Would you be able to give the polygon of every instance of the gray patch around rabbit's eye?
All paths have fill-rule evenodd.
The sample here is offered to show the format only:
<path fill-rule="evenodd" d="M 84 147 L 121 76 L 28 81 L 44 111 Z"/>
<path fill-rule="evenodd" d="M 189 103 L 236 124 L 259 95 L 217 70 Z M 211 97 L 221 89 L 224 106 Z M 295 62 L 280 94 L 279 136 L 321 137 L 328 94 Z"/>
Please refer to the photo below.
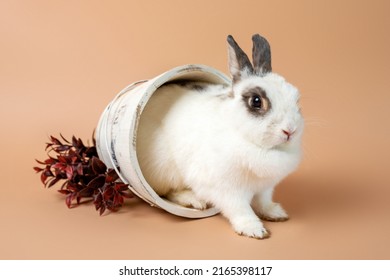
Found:
<path fill-rule="evenodd" d="M 262 88 L 258 87 L 256 87 L 245 90 L 242 95 L 243 100 L 248 112 L 257 117 L 266 115 L 270 110 L 271 108 L 271 104 L 269 99 L 268 98 L 266 93 Z"/>

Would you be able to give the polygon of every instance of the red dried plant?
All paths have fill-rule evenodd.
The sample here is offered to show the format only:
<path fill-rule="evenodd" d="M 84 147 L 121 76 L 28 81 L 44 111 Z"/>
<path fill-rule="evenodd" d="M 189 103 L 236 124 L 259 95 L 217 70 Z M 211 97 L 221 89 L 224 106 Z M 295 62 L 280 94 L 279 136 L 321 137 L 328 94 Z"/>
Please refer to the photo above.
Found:
<path fill-rule="evenodd" d="M 47 151 L 48 157 L 45 161 L 36 160 L 39 164 L 44 165 L 44 168 L 38 167 L 33 167 L 37 173 L 41 173 L 41 181 L 48 189 L 60 181 L 64 181 L 58 191 L 66 196 L 65 203 L 70 208 L 75 205 L 71 203 L 76 200 L 76 205 L 80 204 L 82 199 L 92 199 L 96 209 L 101 215 L 107 210 L 116 211 L 124 204 L 124 199 L 133 197 L 128 188 L 128 185 L 118 181 L 119 178 L 114 169 L 107 168 L 105 164 L 98 158 L 95 139 L 93 137 L 93 146 L 85 146 L 80 138 L 72 137 L 72 142 L 67 141 L 60 133 L 63 142 L 52 136 L 46 146 L 45 151 Z M 57 155 L 52 156 L 53 152 Z"/>

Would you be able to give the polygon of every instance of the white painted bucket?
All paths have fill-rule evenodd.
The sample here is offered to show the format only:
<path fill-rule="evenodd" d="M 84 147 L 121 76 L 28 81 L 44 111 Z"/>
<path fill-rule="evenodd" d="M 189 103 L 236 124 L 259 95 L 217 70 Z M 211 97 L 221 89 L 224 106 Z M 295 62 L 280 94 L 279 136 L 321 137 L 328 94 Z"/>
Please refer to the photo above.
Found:
<path fill-rule="evenodd" d="M 137 144 L 137 133 L 140 117 L 148 101 L 155 91 L 165 83 L 177 80 L 185 80 L 202 81 L 217 84 L 230 84 L 231 82 L 229 78 L 217 70 L 207 66 L 201 65 L 186 65 L 172 69 L 150 80 L 146 80 L 133 83 L 122 90 L 107 107 L 101 116 L 96 131 L 96 141 L 97 151 L 100 158 L 109 168 L 114 168 L 123 182 L 128 184 L 131 191 L 147 202 L 152 206 L 156 206 L 178 216 L 193 218 L 199 218 L 208 217 L 216 214 L 220 211 L 214 208 L 210 208 L 203 210 L 188 208 L 175 204 L 159 196 L 147 182 L 142 174 L 137 157 L 136 142 Z"/>

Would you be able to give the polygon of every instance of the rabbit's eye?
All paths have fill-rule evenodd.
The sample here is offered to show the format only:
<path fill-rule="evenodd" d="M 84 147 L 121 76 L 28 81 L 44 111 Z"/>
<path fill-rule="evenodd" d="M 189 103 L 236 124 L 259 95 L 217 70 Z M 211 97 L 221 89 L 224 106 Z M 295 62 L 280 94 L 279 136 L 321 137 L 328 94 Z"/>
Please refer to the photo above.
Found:
<path fill-rule="evenodd" d="M 246 107 L 250 113 L 257 117 L 258 116 L 263 116 L 269 112 L 271 108 L 271 104 L 269 99 L 268 98 L 266 93 L 262 88 L 258 87 L 254 87 L 242 93 L 243 102 L 245 102 Z"/>
<path fill-rule="evenodd" d="M 249 98 L 248 102 L 250 107 L 254 109 L 261 109 L 262 107 L 262 98 L 260 96 L 256 95 L 252 96 L 254 97 Z"/>

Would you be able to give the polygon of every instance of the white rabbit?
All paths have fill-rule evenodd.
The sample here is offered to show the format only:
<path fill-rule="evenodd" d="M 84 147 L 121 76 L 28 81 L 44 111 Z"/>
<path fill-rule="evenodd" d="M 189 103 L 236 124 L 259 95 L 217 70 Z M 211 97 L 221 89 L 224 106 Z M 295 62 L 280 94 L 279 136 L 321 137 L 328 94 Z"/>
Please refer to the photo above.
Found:
<path fill-rule="evenodd" d="M 155 92 L 143 112 L 139 126 L 137 148 L 138 159 L 145 178 L 157 193 L 176 203 L 189 207 L 203 209 L 210 205 L 216 207 L 230 222 L 238 234 L 261 239 L 270 236 L 260 219 L 279 221 L 287 220 L 288 216 L 280 204 L 273 202 L 272 198 L 274 187 L 285 177 L 297 168 L 301 157 L 301 138 L 304 124 L 298 103 L 299 91 L 280 76 L 271 72 L 271 60 L 270 47 L 266 39 L 257 34 L 252 37 L 253 43 L 253 67 L 246 55 L 237 44 L 232 36 L 228 36 L 229 69 L 232 77 L 232 86 L 226 86 L 187 81 L 181 81 L 164 85 Z"/>

